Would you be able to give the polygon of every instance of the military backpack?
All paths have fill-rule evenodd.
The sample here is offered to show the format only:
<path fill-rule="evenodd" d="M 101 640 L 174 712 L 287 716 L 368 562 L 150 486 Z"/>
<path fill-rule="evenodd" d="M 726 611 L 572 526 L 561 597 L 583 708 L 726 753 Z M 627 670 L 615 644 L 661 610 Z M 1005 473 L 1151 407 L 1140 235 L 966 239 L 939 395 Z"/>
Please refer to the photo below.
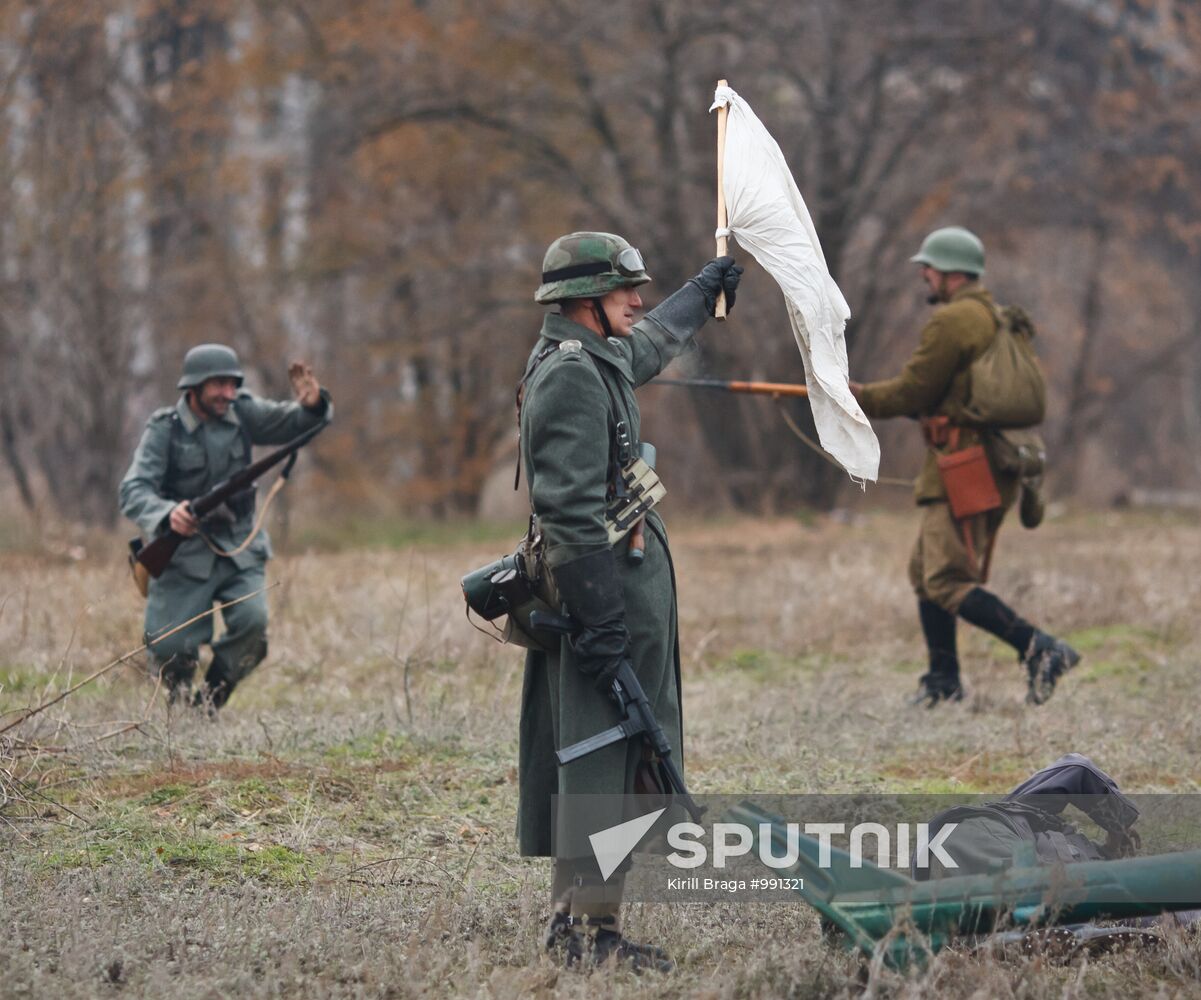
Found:
<path fill-rule="evenodd" d="M 997 330 L 992 342 L 969 368 L 970 383 L 969 398 L 962 413 L 970 423 L 995 428 L 1027 428 L 1043 423 L 1046 410 L 1046 387 L 1045 378 L 1032 346 L 1035 329 L 1026 313 L 1017 306 L 992 306 Z"/>

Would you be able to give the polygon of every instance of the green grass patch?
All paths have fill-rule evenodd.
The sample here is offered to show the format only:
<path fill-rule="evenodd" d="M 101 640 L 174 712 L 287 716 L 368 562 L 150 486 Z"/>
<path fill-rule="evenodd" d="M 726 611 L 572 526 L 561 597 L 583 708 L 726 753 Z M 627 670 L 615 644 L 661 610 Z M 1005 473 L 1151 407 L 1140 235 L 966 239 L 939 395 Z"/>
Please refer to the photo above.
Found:
<path fill-rule="evenodd" d="M 323 750 L 322 755 L 328 762 L 357 761 L 368 762 L 388 760 L 394 762 L 400 759 L 410 759 L 416 751 L 411 740 L 407 735 L 391 731 L 377 731 L 359 735 L 345 742 L 330 745 Z"/>
<path fill-rule="evenodd" d="M 283 789 L 300 783 L 294 781 L 277 779 L 267 780 L 256 777 L 239 781 L 226 791 L 225 803 L 240 810 L 248 810 L 269 808 L 281 805 L 287 800 L 281 793 Z"/>
<path fill-rule="evenodd" d="M 117 854 L 117 848 L 111 844 L 97 844 L 79 847 L 58 849 L 47 852 L 40 858 L 39 867 L 47 873 L 94 867 L 104 864 Z"/>
<path fill-rule="evenodd" d="M 45 677 L 39 677 L 36 672 L 14 666 L 0 669 L 0 698 L 31 691 L 35 688 L 39 688 L 45 685 Z"/>
<path fill-rule="evenodd" d="M 250 878 L 285 885 L 295 885 L 310 879 L 315 871 L 315 866 L 305 855 L 281 845 L 241 844 L 204 838 L 194 838 L 152 845 L 148 860 L 159 863 L 170 869 L 182 869 L 203 872 L 218 878 Z"/>
<path fill-rule="evenodd" d="M 1067 641 L 1082 653 L 1120 650 L 1135 653 L 1161 645 L 1162 640 L 1158 633 L 1153 630 L 1123 623 L 1116 623 L 1111 625 L 1099 626 L 1073 631 L 1066 636 Z"/>
<path fill-rule="evenodd" d="M 774 651 L 755 648 L 745 648 L 736 650 L 718 664 L 718 671 L 735 671 L 749 679 L 760 682 L 785 681 L 794 676 L 815 674 L 829 667 L 830 658 L 823 655 L 789 656 Z"/>
<path fill-rule="evenodd" d="M 143 796 L 138 800 L 140 804 L 148 806 L 158 806 L 170 804 L 181 800 L 188 796 L 194 789 L 182 784 L 168 784 L 155 789 Z"/>
<path fill-rule="evenodd" d="M 1085 658 L 1073 675 L 1077 683 L 1119 682 L 1128 690 L 1136 690 L 1145 680 L 1148 672 L 1156 668 L 1167 651 L 1167 645 L 1160 634 L 1150 629 L 1120 623 L 1080 630 L 1070 633 L 1066 638 Z"/>

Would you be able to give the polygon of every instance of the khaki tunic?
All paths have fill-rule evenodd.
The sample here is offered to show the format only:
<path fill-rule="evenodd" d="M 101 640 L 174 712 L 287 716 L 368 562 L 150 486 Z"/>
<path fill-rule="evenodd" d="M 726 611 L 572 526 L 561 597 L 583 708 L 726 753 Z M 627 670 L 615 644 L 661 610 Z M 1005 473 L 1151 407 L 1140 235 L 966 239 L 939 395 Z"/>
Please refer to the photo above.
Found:
<path fill-rule="evenodd" d="M 970 394 L 970 366 L 991 345 L 997 329 L 990 293 L 977 282 L 961 288 L 948 303 L 936 308 L 921 332 L 919 345 L 898 376 L 864 385 L 858 399 L 868 418 L 945 416 L 960 429 L 959 447 L 982 443 L 981 429 L 961 422 Z M 1017 498 L 1019 480 L 993 469 L 1002 501 L 1001 509 L 973 518 L 967 526 L 956 523 L 950 514 L 936 460 L 941 450 L 928 446 L 923 467 L 915 483 L 915 500 L 924 508 L 921 530 L 910 561 L 909 576 L 917 595 L 954 612 L 968 591 L 985 581 L 982 560 L 994 542 L 1005 513 Z M 974 540 L 971 554 L 964 542 L 965 527 Z"/>

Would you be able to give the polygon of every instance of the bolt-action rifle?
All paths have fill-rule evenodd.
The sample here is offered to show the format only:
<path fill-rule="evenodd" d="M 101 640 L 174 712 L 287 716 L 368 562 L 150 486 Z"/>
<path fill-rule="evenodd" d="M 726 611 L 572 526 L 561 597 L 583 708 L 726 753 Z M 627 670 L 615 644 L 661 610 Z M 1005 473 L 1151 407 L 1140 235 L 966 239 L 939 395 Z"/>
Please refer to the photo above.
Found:
<path fill-rule="evenodd" d="M 669 793 L 675 797 L 695 821 L 699 821 L 705 812 L 693 799 L 686 786 L 683 777 L 671 756 L 672 747 L 649 702 L 628 658 L 623 659 L 612 684 L 612 695 L 624 717 L 617 725 L 555 752 L 561 766 L 620 741 L 642 736 L 654 751 Z M 530 617 L 534 628 L 569 635 L 577 629 L 576 621 L 566 616 L 534 611 Z"/>
<path fill-rule="evenodd" d="M 808 397 L 808 387 L 802 384 L 744 381 L 735 381 L 716 379 L 694 379 L 656 378 L 652 384 L 716 390 L 738 393 L 765 395 L 776 397 Z"/>
<path fill-rule="evenodd" d="M 191 513 L 199 521 L 236 495 L 252 487 L 261 475 L 281 462 L 288 460 L 280 475 L 286 479 L 295 463 L 299 449 L 318 435 L 330 422 L 326 420 L 294 438 L 279 448 L 219 483 L 207 492 L 188 502 Z M 137 549 L 135 558 L 156 580 L 168 566 L 176 550 L 185 540 L 185 536 L 169 528 L 153 540 Z"/>

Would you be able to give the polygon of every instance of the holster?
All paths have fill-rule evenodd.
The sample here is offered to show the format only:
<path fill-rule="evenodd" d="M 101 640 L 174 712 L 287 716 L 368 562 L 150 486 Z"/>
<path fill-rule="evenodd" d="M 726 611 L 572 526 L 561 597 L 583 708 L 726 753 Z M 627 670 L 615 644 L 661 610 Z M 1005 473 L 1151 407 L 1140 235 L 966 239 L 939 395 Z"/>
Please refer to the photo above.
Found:
<path fill-rule="evenodd" d="M 941 449 L 947 446 L 950 441 L 952 427 L 949 417 L 945 416 L 921 417 L 919 424 L 927 446 L 936 449 Z"/>
<path fill-rule="evenodd" d="M 981 582 L 987 581 L 992 551 L 991 540 L 981 562 L 977 558 L 971 530 L 971 518 L 1002 508 L 1002 499 L 984 446 L 980 444 L 959 448 L 960 428 L 949 423 L 935 423 L 948 418 L 929 418 L 932 429 L 927 431 L 927 421 L 923 421 L 923 430 L 929 442 L 934 436 L 944 440 L 945 451 L 936 456 L 937 466 L 952 517 L 960 525 L 967 553 L 973 562 L 978 562 Z"/>

